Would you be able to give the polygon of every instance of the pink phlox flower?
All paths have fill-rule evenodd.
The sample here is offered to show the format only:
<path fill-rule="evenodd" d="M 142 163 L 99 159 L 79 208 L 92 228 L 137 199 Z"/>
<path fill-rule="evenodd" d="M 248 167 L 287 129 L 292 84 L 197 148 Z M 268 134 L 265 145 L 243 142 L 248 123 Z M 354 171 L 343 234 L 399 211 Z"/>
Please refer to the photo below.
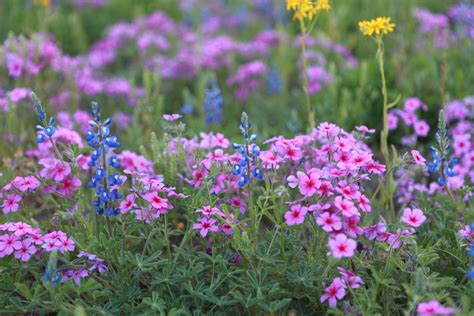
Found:
<path fill-rule="evenodd" d="M 354 203 L 349 200 L 345 199 L 341 196 L 337 196 L 334 201 L 334 205 L 341 211 L 343 216 L 346 217 L 350 217 L 354 215 L 356 215 L 360 216 L 360 214 L 356 207 L 355 208 Z"/>
<path fill-rule="evenodd" d="M 21 243 L 21 247 L 15 252 L 15 258 L 20 260 L 26 262 L 31 258 L 31 256 L 37 252 L 37 248 L 33 245 L 32 245 L 27 241 L 26 240 Z"/>
<path fill-rule="evenodd" d="M 340 230 L 342 227 L 341 219 L 337 216 L 328 212 L 324 212 L 318 217 L 317 217 L 316 221 L 319 226 L 322 226 L 323 231 L 330 232 L 336 230 Z"/>
<path fill-rule="evenodd" d="M 136 203 L 135 202 L 135 196 L 134 194 L 130 194 L 126 196 L 125 200 L 124 200 L 120 203 L 119 207 L 121 214 L 124 214 L 131 210 L 133 208 L 137 207 Z"/>
<path fill-rule="evenodd" d="M 17 212 L 19 209 L 19 203 L 22 199 L 20 195 L 14 194 L 11 194 L 7 195 L 2 204 L 3 212 L 5 214 L 12 212 Z"/>
<path fill-rule="evenodd" d="M 321 303 L 325 302 L 327 299 L 329 303 L 329 306 L 334 307 L 337 305 L 337 301 L 342 299 L 345 295 L 345 286 L 343 282 L 340 278 L 335 278 L 332 282 L 330 286 L 325 289 L 325 294 L 322 295 L 320 299 Z"/>
<path fill-rule="evenodd" d="M 173 121 L 177 120 L 183 116 L 179 114 L 165 114 L 164 113 L 163 118 L 168 121 Z"/>
<path fill-rule="evenodd" d="M 307 213 L 307 208 L 300 205 L 301 204 L 298 204 L 291 206 L 290 211 L 287 211 L 284 216 L 287 224 L 289 226 L 301 224 L 304 222 L 305 216 Z"/>
<path fill-rule="evenodd" d="M 339 258 L 348 257 L 352 257 L 357 246 L 357 242 L 354 240 L 349 238 L 344 234 L 340 233 L 335 236 L 335 238 L 329 240 L 328 245 L 331 251 L 331 253 L 334 257 Z"/>
<path fill-rule="evenodd" d="M 202 237 L 206 237 L 210 230 L 211 231 L 216 232 L 220 229 L 215 225 L 216 221 L 216 219 L 204 217 L 198 219 L 198 223 L 193 224 L 193 229 L 198 229 L 200 230 L 200 234 Z"/>
<path fill-rule="evenodd" d="M 413 227 L 418 227 L 422 225 L 425 221 L 427 219 L 422 210 L 416 208 L 412 209 L 408 208 L 404 208 L 403 214 L 401 218 L 401 221 Z"/>

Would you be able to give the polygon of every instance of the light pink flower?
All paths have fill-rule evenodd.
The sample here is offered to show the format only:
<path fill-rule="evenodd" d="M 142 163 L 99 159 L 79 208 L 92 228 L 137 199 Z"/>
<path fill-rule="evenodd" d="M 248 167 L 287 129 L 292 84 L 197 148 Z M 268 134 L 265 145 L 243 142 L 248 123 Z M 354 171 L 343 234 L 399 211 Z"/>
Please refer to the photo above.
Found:
<path fill-rule="evenodd" d="M 131 210 L 134 207 L 136 207 L 135 200 L 135 196 L 134 194 L 130 194 L 126 196 L 125 200 L 124 200 L 120 203 L 119 207 L 121 214 L 124 214 Z"/>
<path fill-rule="evenodd" d="M 432 301 L 419 303 L 417 307 L 417 312 L 419 316 L 426 316 L 445 315 L 450 315 L 454 312 L 454 308 L 449 307 L 445 307 L 435 300 L 430 300 Z"/>
<path fill-rule="evenodd" d="M 425 121 L 421 120 L 420 121 L 416 121 L 414 124 L 414 129 L 417 136 L 425 137 L 428 135 L 430 128 L 428 124 Z"/>
<path fill-rule="evenodd" d="M 173 121 L 177 120 L 183 116 L 179 114 L 165 114 L 164 113 L 163 118 L 168 121 Z"/>
<path fill-rule="evenodd" d="M 416 164 L 423 166 L 425 166 L 426 159 L 416 150 L 412 150 L 411 153 L 414 160 Z"/>
<path fill-rule="evenodd" d="M 13 235 L 9 235 L 7 234 L 5 235 L 1 235 L 0 238 L 0 258 L 2 258 L 13 253 L 14 250 L 17 250 L 21 248 L 22 244 L 18 237 Z"/>
<path fill-rule="evenodd" d="M 405 208 L 403 214 L 401 218 L 401 221 L 413 227 L 418 227 L 422 225 L 425 221 L 427 219 L 422 210 L 415 208 L 416 209 Z"/>
<path fill-rule="evenodd" d="M 59 241 L 59 250 L 62 254 L 63 253 L 67 251 L 74 251 L 75 247 L 75 243 L 72 239 L 66 238 L 65 238 Z"/>
<path fill-rule="evenodd" d="M 290 211 L 286 212 L 284 216 L 287 224 L 289 226 L 301 224 L 304 222 L 305 216 L 307 213 L 307 208 L 303 207 L 299 204 L 291 206 L 291 207 Z"/>
<path fill-rule="evenodd" d="M 345 286 L 341 279 L 339 278 L 335 278 L 331 284 L 330 286 L 325 289 L 325 294 L 322 295 L 320 299 L 321 303 L 326 301 L 327 299 L 329 303 L 329 306 L 334 307 L 337 305 L 337 300 L 341 300 L 345 295 Z"/>
<path fill-rule="evenodd" d="M 352 257 L 357 246 L 357 242 L 354 240 L 349 238 L 345 235 L 341 233 L 337 234 L 335 238 L 329 240 L 328 245 L 330 249 L 333 256 L 337 258 L 350 257 Z"/>

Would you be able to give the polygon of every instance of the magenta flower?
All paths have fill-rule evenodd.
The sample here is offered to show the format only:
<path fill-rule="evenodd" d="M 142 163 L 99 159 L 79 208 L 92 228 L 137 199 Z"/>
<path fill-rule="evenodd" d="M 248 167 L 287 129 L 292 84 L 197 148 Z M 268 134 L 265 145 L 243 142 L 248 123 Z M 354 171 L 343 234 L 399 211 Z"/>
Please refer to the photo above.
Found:
<path fill-rule="evenodd" d="M 2 206 L 3 210 L 3 213 L 6 214 L 12 212 L 17 212 L 19 208 L 19 203 L 22 199 L 20 195 L 14 194 L 9 194 L 3 202 Z"/>
<path fill-rule="evenodd" d="M 357 126 L 355 127 L 356 129 L 357 130 L 363 133 L 367 133 L 370 134 L 375 133 L 375 129 L 370 129 L 366 126 L 362 125 L 361 126 Z"/>
<path fill-rule="evenodd" d="M 339 233 L 341 234 L 337 234 L 335 238 L 329 240 L 328 245 L 330 249 L 333 256 L 337 258 L 350 257 L 352 257 L 357 246 L 357 242 L 355 240 L 348 238 L 345 234 Z"/>
<path fill-rule="evenodd" d="M 300 178 L 299 185 L 299 189 L 301 194 L 307 196 L 311 196 L 315 194 L 317 190 L 321 183 L 319 174 L 315 173 L 316 172 L 312 172 L 307 175 L 305 175 Z"/>
<path fill-rule="evenodd" d="M 423 166 L 427 166 L 425 165 L 426 159 L 416 150 L 412 150 L 411 153 L 414 160 L 416 164 Z"/>
<path fill-rule="evenodd" d="M 218 208 L 209 206 L 204 206 L 203 209 L 198 209 L 197 208 L 196 213 L 201 213 L 207 217 L 212 215 L 216 213 L 218 213 L 221 211 Z"/>
<path fill-rule="evenodd" d="M 336 231 L 341 229 L 342 228 L 341 219 L 337 216 L 328 212 L 325 212 L 318 217 L 317 217 L 316 221 L 319 226 L 322 226 L 323 231 L 330 232 L 336 230 Z"/>
<path fill-rule="evenodd" d="M 322 295 L 320 299 L 321 303 L 326 301 L 327 299 L 331 307 L 335 307 L 337 305 L 337 301 L 342 299 L 345 295 L 345 286 L 341 279 L 339 278 L 335 278 L 331 284 L 330 286 L 325 289 L 325 294 Z"/>
<path fill-rule="evenodd" d="M 454 308 L 449 307 L 445 307 L 435 300 L 430 300 L 432 301 L 419 303 L 417 307 L 417 312 L 419 316 L 426 316 L 445 315 L 450 315 L 454 312 Z"/>
<path fill-rule="evenodd" d="M 36 253 L 37 250 L 35 246 L 34 246 L 29 243 L 30 242 L 24 241 L 21 243 L 21 247 L 15 252 L 15 258 L 20 260 L 26 262 L 30 259 L 32 255 Z"/>
<path fill-rule="evenodd" d="M 42 248 L 46 250 L 44 251 L 51 252 L 57 249 L 59 244 L 57 240 L 55 239 L 46 237 L 46 238 L 43 239 L 43 243 Z"/>
<path fill-rule="evenodd" d="M 307 208 L 303 207 L 299 204 L 292 206 L 290 211 L 286 212 L 284 216 L 287 224 L 289 226 L 301 224 L 304 222 L 305 216 L 307 213 Z"/>
<path fill-rule="evenodd" d="M 403 214 L 401 218 L 401 221 L 413 227 L 418 227 L 422 225 L 425 221 L 427 219 L 422 210 L 415 208 L 416 209 L 405 208 Z"/>
<path fill-rule="evenodd" d="M 205 217 L 198 219 L 198 223 L 193 224 L 193 229 L 198 229 L 200 230 L 200 234 L 202 237 L 206 237 L 209 231 L 217 232 L 219 230 L 218 226 L 214 225 L 216 221 L 217 220 L 210 218 Z"/>
<path fill-rule="evenodd" d="M 144 199 L 150 203 L 151 203 L 151 206 L 156 209 L 163 209 L 167 208 L 168 204 L 168 199 L 159 197 L 157 192 L 151 192 L 153 193 L 148 193 L 144 195 Z"/>

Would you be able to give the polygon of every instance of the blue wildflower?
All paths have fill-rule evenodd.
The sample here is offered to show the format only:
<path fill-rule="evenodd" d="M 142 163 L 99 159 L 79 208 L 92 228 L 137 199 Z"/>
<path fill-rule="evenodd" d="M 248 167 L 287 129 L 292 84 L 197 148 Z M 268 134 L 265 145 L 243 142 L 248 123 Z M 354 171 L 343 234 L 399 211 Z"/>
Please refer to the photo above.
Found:
<path fill-rule="evenodd" d="M 238 181 L 238 185 L 242 187 L 248 184 L 251 177 L 258 179 L 263 179 L 263 174 L 260 169 L 257 165 L 257 159 L 260 155 L 260 151 L 257 145 L 254 143 L 257 138 L 257 134 L 249 134 L 252 127 L 248 120 L 248 117 L 246 113 L 243 112 L 240 126 L 240 130 L 245 140 L 244 144 L 233 143 L 232 146 L 237 152 L 241 156 L 240 162 L 236 163 L 233 167 L 232 174 L 237 175 L 241 175 Z"/>
<path fill-rule="evenodd" d="M 445 120 L 444 115 L 444 111 L 440 111 L 439 117 L 438 130 L 436 133 L 436 146 L 431 146 L 430 150 L 432 158 L 427 164 L 427 168 L 429 172 L 438 175 L 438 180 L 437 178 L 438 185 L 443 186 L 447 185 L 447 178 L 457 175 L 453 168 L 457 161 L 456 159 L 449 159 L 449 157 L 451 150 L 450 140 L 448 134 Z"/>
<path fill-rule="evenodd" d="M 31 95 L 33 103 L 37 117 L 40 123 L 40 124 L 36 125 L 36 129 L 39 133 L 37 135 L 37 143 L 41 143 L 45 142 L 48 138 L 52 138 L 55 132 L 55 126 L 54 128 L 55 121 L 55 117 L 50 117 L 48 122 L 47 118 L 46 113 L 39 99 L 33 91 Z"/>
<path fill-rule="evenodd" d="M 277 67 L 273 66 L 268 73 L 266 80 L 267 82 L 267 93 L 272 94 L 276 94 L 280 93 L 281 89 L 281 76 L 279 71 Z"/>
<path fill-rule="evenodd" d="M 93 201 L 94 210 L 99 214 L 107 216 L 115 216 L 119 214 L 119 209 L 116 205 L 116 201 L 122 199 L 123 194 L 111 186 L 121 185 L 123 182 L 118 173 L 108 173 L 107 167 L 110 166 L 116 169 L 120 169 L 120 163 L 115 154 L 111 153 L 112 150 L 121 146 L 121 144 L 116 136 L 111 135 L 110 128 L 112 121 L 109 117 L 104 121 L 102 121 L 100 108 L 97 102 L 92 102 L 91 107 L 91 114 L 94 118 L 89 123 L 92 129 L 87 132 L 85 137 L 89 146 L 92 147 L 91 154 L 91 159 L 88 163 L 89 166 L 96 168 L 91 180 L 88 183 L 88 187 L 95 189 L 96 197 Z"/>
<path fill-rule="evenodd" d="M 223 107 L 223 98 L 220 90 L 215 79 L 211 83 L 210 87 L 205 90 L 205 96 L 204 103 L 203 107 L 206 114 L 205 121 L 208 124 L 215 124 L 219 125 L 222 123 Z"/>

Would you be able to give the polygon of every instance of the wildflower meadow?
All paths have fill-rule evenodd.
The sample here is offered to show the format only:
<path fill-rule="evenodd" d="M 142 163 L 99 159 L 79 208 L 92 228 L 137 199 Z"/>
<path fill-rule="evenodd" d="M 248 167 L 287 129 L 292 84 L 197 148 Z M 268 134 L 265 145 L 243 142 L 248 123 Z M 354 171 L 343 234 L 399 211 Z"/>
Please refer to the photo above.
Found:
<path fill-rule="evenodd" d="M 0 315 L 403 315 L 407 316 L 474 315 L 474 2 L 464 0 L 0 0 Z"/>

